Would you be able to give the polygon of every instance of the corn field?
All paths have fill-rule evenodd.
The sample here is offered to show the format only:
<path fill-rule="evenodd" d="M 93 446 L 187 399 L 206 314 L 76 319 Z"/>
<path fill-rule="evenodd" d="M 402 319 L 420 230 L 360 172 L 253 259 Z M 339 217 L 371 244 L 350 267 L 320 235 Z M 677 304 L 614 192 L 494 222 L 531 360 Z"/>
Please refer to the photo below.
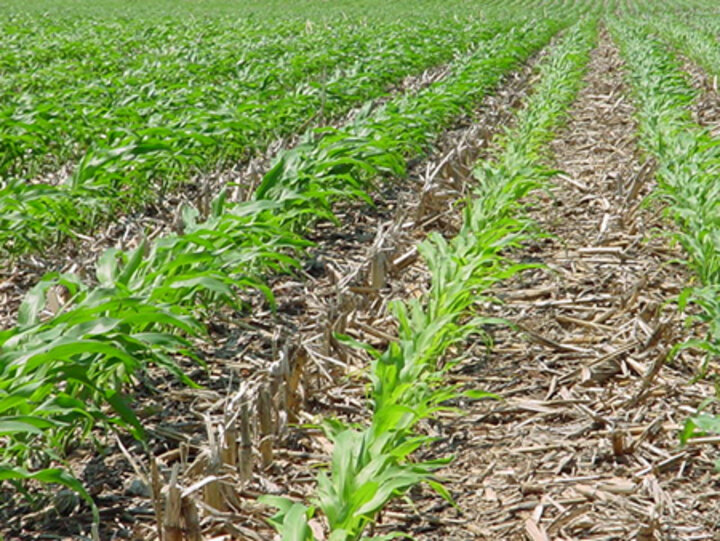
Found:
<path fill-rule="evenodd" d="M 661 4 L 640 0 L 500 0 L 446 2 L 161 0 L 152 3 L 9 0 L 0 12 L 0 541 L 46 539 L 356 541 L 413 540 L 716 540 L 720 529 L 720 181 L 720 7 L 707 0 L 676 0 Z"/>

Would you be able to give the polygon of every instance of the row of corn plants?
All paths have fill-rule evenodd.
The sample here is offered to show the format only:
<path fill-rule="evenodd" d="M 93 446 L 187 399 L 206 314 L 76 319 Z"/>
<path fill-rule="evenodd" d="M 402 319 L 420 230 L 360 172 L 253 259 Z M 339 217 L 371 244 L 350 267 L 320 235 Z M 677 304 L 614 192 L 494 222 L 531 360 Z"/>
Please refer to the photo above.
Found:
<path fill-rule="evenodd" d="M 627 66 L 627 77 L 632 86 L 640 128 L 640 146 L 657 161 L 657 190 L 653 196 L 666 205 L 666 214 L 677 223 L 678 228 L 670 234 L 683 248 L 686 255 L 685 263 L 693 272 L 695 278 L 678 298 L 679 308 L 692 314 L 688 321 L 702 323 L 707 331 L 702 338 L 687 340 L 675 349 L 692 348 L 705 353 L 704 371 L 711 361 L 720 361 L 720 184 L 716 181 L 720 170 L 720 139 L 711 136 L 709 132 L 693 122 L 689 107 L 697 95 L 680 65 L 663 43 L 649 37 L 648 28 L 615 20 L 612 30 L 621 47 Z M 720 419 L 707 415 L 701 415 L 689 423 L 683 437 L 690 437 L 695 426 L 720 433 Z"/>
<path fill-rule="evenodd" d="M 674 47 L 715 76 L 718 72 L 718 62 L 720 62 L 720 52 L 717 46 L 717 34 L 710 28 L 699 28 L 691 24 L 685 23 L 676 18 L 652 17 L 647 20 L 648 28 L 653 30 L 661 39 L 666 40 Z"/>
<path fill-rule="evenodd" d="M 444 20 L 455 14 L 468 15 L 468 8 L 457 11 L 452 1 L 441 5 L 429 5 L 423 13 L 402 3 L 386 6 L 385 10 L 366 13 L 363 17 L 348 17 L 347 6 L 340 12 L 327 8 L 320 18 L 310 18 L 306 12 L 301 18 L 279 18 L 270 8 L 267 13 L 244 17 L 236 8 L 230 15 L 208 10 L 203 17 L 191 17 L 159 11 L 150 15 L 142 14 L 136 5 L 115 16 L 78 13 L 71 9 L 61 16 L 13 10 L 0 13 L 0 32 L 4 37 L 0 58 L 0 103 L 7 97 L 6 93 L 52 88 L 61 82 L 76 88 L 94 77 L 128 70 L 153 74 L 164 81 L 175 74 L 161 68 L 170 66 L 188 74 L 215 73 L 215 63 L 232 75 L 256 56 L 254 52 L 262 47 L 268 54 L 256 59 L 263 65 L 286 52 L 309 51 L 325 32 L 335 32 L 338 40 L 353 26 L 360 32 L 365 28 L 384 28 L 403 20 L 413 24 L 424 25 L 431 19 Z M 473 15 L 494 19 L 498 11 L 499 0 L 492 0 L 473 7 Z M 177 56 L 183 56 L 187 62 L 181 65 L 174 61 Z"/>
<path fill-rule="evenodd" d="M 7 179 L 0 189 L 0 246 L 12 254 L 21 253 L 74 234 L 80 228 L 86 231 L 123 208 L 133 207 L 162 196 L 174 182 L 186 178 L 190 171 L 206 168 L 216 160 L 233 161 L 263 148 L 276 137 L 294 132 L 313 119 L 321 109 L 328 118 L 341 115 L 364 101 L 382 96 L 389 83 L 465 52 L 508 28 L 508 23 L 489 23 L 469 19 L 458 32 L 458 21 L 433 23 L 416 30 L 408 30 L 404 25 L 373 40 L 371 51 L 359 59 L 334 60 L 338 55 L 322 53 L 328 62 L 346 63 L 344 69 L 337 68 L 322 85 L 316 82 L 298 87 L 281 98 L 272 89 L 246 96 L 240 105 L 228 107 L 242 95 L 235 87 L 246 83 L 222 79 L 213 92 L 175 84 L 182 99 L 189 100 L 183 105 L 167 103 L 167 93 L 150 88 L 151 97 L 134 102 L 126 107 L 112 108 L 116 115 L 125 111 L 133 118 L 127 122 L 146 127 L 128 129 L 116 117 L 95 125 L 96 115 L 89 115 L 86 124 L 93 130 L 111 130 L 106 141 L 93 145 L 77 165 L 73 174 L 57 186 L 40 183 L 29 183 L 21 177 Z M 53 131 L 36 124 L 36 133 L 53 141 Z M 22 110 L 9 108 L 13 117 L 22 116 Z M 62 122 L 73 133 L 78 125 Z M 212 108 L 210 96 L 221 101 Z M 159 117 L 147 123 L 146 115 Z M 274 68 L 282 73 L 286 66 L 280 65 Z M 324 39 L 333 40 L 331 32 Z"/>
<path fill-rule="evenodd" d="M 326 9 L 321 18 L 310 19 L 307 13 L 301 18 L 279 18 L 271 9 L 245 17 L 236 8 L 230 15 L 207 10 L 202 18 L 168 13 L 161 8 L 155 13 L 143 14 L 136 5 L 114 16 L 79 13 L 71 8 L 61 16 L 10 9 L 0 14 L 0 32 L 4 37 L 0 60 L 0 102 L 9 97 L 9 93 L 52 88 L 61 84 L 78 87 L 99 76 L 127 71 L 148 75 L 145 83 L 155 79 L 170 80 L 178 70 L 189 75 L 204 73 L 211 76 L 222 70 L 234 75 L 251 60 L 255 59 L 264 67 L 287 52 L 295 54 L 317 48 L 320 52 L 324 33 L 331 32 L 339 42 L 349 31 L 364 32 L 366 28 L 376 29 L 388 27 L 402 20 L 422 25 L 433 19 L 444 19 L 456 12 L 450 2 L 440 6 L 430 6 L 429 11 L 418 13 L 401 3 L 388 6 L 383 10 L 350 19 L 346 11 Z M 476 7 L 479 12 L 493 17 L 499 2 L 495 0 Z M 254 52 L 262 47 L 267 56 L 258 56 Z M 176 62 L 177 57 L 184 57 L 185 63 Z"/>
<path fill-rule="evenodd" d="M 206 21 L 191 20 L 177 21 L 157 21 L 150 27 L 129 21 L 65 19 L 61 32 L 56 22 L 43 17 L 16 14 L 8 17 L 0 27 L 6 37 L 0 59 L 0 71 L 4 75 L 0 85 L 0 103 L 6 103 L 15 95 L 31 92 L 40 97 L 62 85 L 67 91 L 78 89 L 97 78 L 137 74 L 138 80 L 146 83 L 156 79 L 169 83 L 181 73 L 188 77 L 202 75 L 210 76 L 218 72 L 230 74 L 249 60 L 266 61 L 280 58 L 287 52 L 299 53 L 312 47 L 313 40 L 321 38 L 322 32 L 307 33 L 305 21 L 286 21 L 270 24 L 260 21 L 216 18 L 211 32 Z M 177 57 L 186 58 L 182 65 L 176 61 Z M 202 41 L 204 46 L 190 49 Z M 236 41 L 227 39 L 234 34 Z"/>
<path fill-rule="evenodd" d="M 0 454 L 0 477 L 19 484 L 27 478 L 63 483 L 88 496 L 63 465 L 62 457 L 97 425 L 129 431 L 142 442 L 146 439 L 142 427 L 132 408 L 132 397 L 125 392 L 151 364 L 162 366 L 192 386 L 174 361 L 179 354 L 203 362 L 193 353 L 192 340 L 207 337 L 202 315 L 223 305 L 239 308 L 238 291 L 260 289 L 272 304 L 272 292 L 260 281 L 264 273 L 285 271 L 298 265 L 297 254 L 309 244 L 300 234 L 311 221 L 332 217 L 332 203 L 340 198 L 365 198 L 372 181 L 385 173 L 404 174 L 406 159 L 427 149 L 432 139 L 459 115 L 470 110 L 510 70 L 549 40 L 563 23 L 543 20 L 499 35 L 480 46 L 470 57 L 463 58 L 453 74 L 420 92 L 397 99 L 342 130 L 317 134 L 299 147 L 284 153 L 266 175 L 252 202 L 232 203 L 221 193 L 213 203 L 211 215 L 203 222 L 192 207 L 184 208 L 185 234 L 158 238 L 131 251 L 109 250 L 99 259 L 92 282 L 72 274 L 49 274 L 29 292 L 18 314 L 18 326 L 0 333 L 0 433 L 4 439 Z M 52 292 L 61 285 L 70 297 L 63 305 Z"/>
<path fill-rule="evenodd" d="M 525 107 L 516 114 L 516 125 L 501 137 L 495 159 L 476 165 L 477 184 L 463 211 L 463 227 L 451 241 L 434 232 L 418 247 L 431 277 L 430 289 L 422 297 L 390 306 L 398 327 L 398 337 L 383 353 L 345 337 L 341 338 L 368 351 L 371 356 L 369 394 L 371 418 L 366 426 L 351 426 L 335 419 L 321 424 L 334 447 L 330 466 L 318 474 L 316 494 L 311 507 L 284 497 L 266 496 L 260 500 L 280 510 L 270 521 L 282 534 L 283 540 L 311 541 L 315 538 L 308 521 L 321 514 L 328 525 L 328 541 L 371 539 L 366 532 L 389 501 L 404 494 L 413 486 L 424 481 L 451 502 L 450 494 L 433 473 L 449 460 L 421 460 L 411 455 L 434 440 L 417 429 L 418 423 L 442 410 L 449 410 L 448 401 L 464 396 L 477 399 L 490 396 L 480 391 L 465 392 L 444 382 L 445 373 L 460 361 L 443 362 L 451 347 L 482 333 L 482 325 L 501 322 L 478 314 L 477 306 L 490 299 L 487 292 L 492 285 L 527 267 L 507 260 L 507 251 L 529 237 L 527 220 L 517 217 L 523 195 L 540 186 L 550 173 L 542 164 L 542 147 L 551 139 L 578 90 L 596 34 L 596 22 L 575 26 L 539 65 L 540 80 Z M 404 535 L 398 532 L 372 539 L 388 539 Z"/>
<path fill-rule="evenodd" d="M 250 0 L 241 3 L 225 0 L 205 0 L 201 5 L 195 0 L 161 0 L 148 4 L 131 5 L 120 0 L 99 0 L 91 4 L 80 1 L 57 4 L 50 3 L 45 0 L 6 0 L 0 7 L 0 16 L 26 14 L 55 20 L 59 29 L 63 28 L 66 21 L 80 18 L 105 21 L 113 19 L 123 21 L 194 20 L 224 17 L 233 17 L 239 20 L 258 20 L 272 22 L 292 20 L 315 23 L 339 19 L 367 20 L 377 24 L 401 18 L 420 20 L 425 17 L 443 16 L 449 13 L 466 14 L 470 8 L 482 13 L 485 7 L 504 3 L 494 0 L 472 3 L 462 0 L 452 0 L 439 4 L 434 0 L 420 0 L 411 4 L 403 2 L 388 4 L 380 0 L 350 0 L 341 4 L 330 4 L 324 0 L 308 0 L 298 3 L 285 0 Z"/>
<path fill-rule="evenodd" d="M 145 127 L 174 127 L 212 136 L 212 130 L 198 128 L 211 122 L 221 122 L 235 108 L 249 117 L 257 116 L 256 108 L 291 93 L 295 100 L 302 100 L 307 92 L 320 93 L 319 85 L 326 85 L 329 96 L 342 89 L 339 76 L 351 77 L 359 66 L 367 73 L 369 63 L 383 57 L 392 64 L 395 55 L 405 53 L 400 59 L 416 69 L 424 47 L 436 46 L 433 54 L 449 57 L 457 44 L 460 48 L 471 40 L 467 35 L 452 36 L 448 20 L 409 25 L 404 22 L 376 27 L 346 23 L 323 28 L 262 47 L 254 47 L 260 40 L 251 34 L 239 42 L 232 26 L 199 47 L 199 32 L 209 32 L 211 22 L 201 23 L 191 36 L 184 36 L 185 26 L 153 29 L 163 49 L 152 49 L 128 66 L 121 63 L 119 70 L 109 69 L 106 63 L 96 60 L 44 73 L 28 73 L 30 82 L 41 81 L 44 88 L 23 88 L 22 82 L 10 80 L 0 120 L 5 141 L 0 173 L 28 176 L 69 159 L 79 159 L 84 150 L 95 145 L 106 146 L 123 137 L 121 131 L 132 132 Z M 414 57 L 405 58 L 413 49 L 419 49 Z M 218 133 L 227 133 L 227 126 L 219 126 Z M 115 58 L 120 54 L 109 47 L 110 54 Z M 67 83 L 68 74 L 77 81 Z M 206 51 L 200 59 L 196 50 Z M 396 39 L 402 32 L 406 41 Z M 232 139 L 225 144 L 231 150 Z M 108 42 L 117 39 L 107 35 Z"/>

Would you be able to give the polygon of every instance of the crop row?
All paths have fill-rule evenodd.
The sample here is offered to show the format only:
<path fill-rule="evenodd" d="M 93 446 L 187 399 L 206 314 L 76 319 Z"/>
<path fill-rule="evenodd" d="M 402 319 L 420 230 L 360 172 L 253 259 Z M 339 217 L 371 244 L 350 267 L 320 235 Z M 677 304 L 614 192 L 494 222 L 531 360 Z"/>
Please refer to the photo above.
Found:
<path fill-rule="evenodd" d="M 304 49 L 303 44 L 310 36 L 303 23 L 296 21 L 277 22 L 272 26 L 254 21 L 216 21 L 212 29 L 203 21 L 168 21 L 151 27 L 119 21 L 88 21 L 73 19 L 67 21 L 62 31 L 42 18 L 17 15 L 6 20 L 2 27 L 6 39 L 4 48 L 0 56 L 0 68 L 4 76 L 0 84 L 2 91 L 0 102 L 6 103 L 15 94 L 31 92 L 39 98 L 42 92 L 60 85 L 67 85 L 67 90 L 81 87 L 93 78 L 111 75 L 119 76 L 126 72 L 151 74 L 163 80 L 170 80 L 178 74 L 171 72 L 163 72 L 162 67 L 172 65 L 187 74 L 207 72 L 214 64 L 230 73 L 235 64 L 241 64 L 248 58 L 246 54 L 261 49 L 271 58 L 281 55 L 285 49 Z M 186 59 L 184 66 L 177 63 L 176 58 Z"/>
<path fill-rule="evenodd" d="M 79 433 L 86 433 L 97 423 L 129 429 L 140 441 L 144 439 L 143 429 L 132 410 L 123 386 L 137 383 L 137 377 L 151 364 L 161 365 L 191 384 L 174 362 L 176 354 L 194 358 L 191 339 L 206 336 L 198 316 L 221 305 L 237 306 L 238 290 L 261 289 L 272 303 L 272 294 L 260 280 L 266 272 L 287 270 L 298 264 L 294 256 L 308 244 L 299 234 L 311 220 L 332 217 L 332 203 L 340 198 L 364 197 L 373 180 L 385 173 L 403 174 L 407 157 L 422 153 L 437 134 L 463 112 L 469 112 L 507 72 L 549 40 L 562 24 L 547 19 L 512 30 L 481 43 L 471 55 L 461 58 L 451 75 L 413 95 L 404 95 L 343 129 L 319 133 L 304 144 L 281 155 L 274 167 L 265 175 L 254 200 L 242 203 L 228 202 L 223 193 L 213 202 L 211 216 L 202 222 L 193 208 L 184 209 L 185 233 L 160 238 L 128 252 L 108 250 L 97 263 L 95 283 L 85 283 L 77 275 L 48 275 L 29 293 L 20 310 L 17 327 L 0 333 L 0 432 L 5 436 L 0 479 L 36 477 L 62 482 L 81 490 L 64 470 L 51 467 Z"/>
<path fill-rule="evenodd" d="M 248 0 L 239 3 L 231 0 L 206 0 L 200 4 L 195 0 L 160 0 L 146 4 L 129 4 L 120 0 L 99 0 L 91 4 L 80 0 L 69 0 L 62 4 L 51 3 L 46 0 L 6 0 L 0 7 L 0 13 L 3 17 L 27 14 L 37 18 L 45 18 L 57 29 L 61 30 L 68 20 L 84 19 L 90 22 L 111 20 L 155 23 L 167 20 L 210 19 L 233 18 L 240 21 L 251 19 L 271 22 L 282 22 L 289 20 L 317 23 L 339 19 L 367 20 L 377 24 L 403 18 L 409 21 L 455 13 L 466 13 L 471 10 L 481 13 L 489 6 L 498 5 L 498 0 L 469 3 L 464 0 L 449 0 L 440 4 L 434 0 L 418 0 L 412 4 L 401 2 L 389 4 L 380 0 L 349 0 L 340 4 L 329 3 L 324 0 L 306 0 L 302 2 L 289 2 L 285 0 Z M 502 2 L 503 7 L 509 2 Z"/>
<path fill-rule="evenodd" d="M 396 303 L 390 308 L 398 324 L 398 337 L 383 353 L 361 344 L 374 358 L 369 369 L 371 422 L 363 429 L 347 425 L 337 420 L 324 424 L 325 434 L 334 445 L 330 469 L 318 475 L 313 508 L 286 498 L 267 496 L 261 500 L 280 509 L 272 520 L 285 539 L 315 540 L 308 522 L 320 510 L 330 526 L 327 539 L 335 541 L 359 540 L 389 501 L 421 482 L 426 482 L 451 502 L 451 496 L 432 474 L 448 460 L 420 461 L 409 457 L 418 449 L 431 443 L 433 438 L 417 432 L 418 422 L 448 408 L 447 403 L 463 396 L 475 399 L 491 396 L 481 391 L 462 391 L 443 382 L 444 376 L 460 359 L 443 362 L 450 348 L 474 335 L 483 335 L 482 326 L 498 322 L 478 314 L 478 306 L 488 299 L 487 292 L 490 286 L 527 267 L 507 261 L 503 252 L 528 238 L 526 220 L 517 217 L 521 198 L 530 191 L 541 186 L 548 174 L 540 159 L 542 147 L 551 138 L 578 89 L 596 33 L 594 24 L 584 23 L 571 30 L 539 65 L 540 79 L 525 107 L 516 114 L 516 125 L 501 138 L 495 159 L 476 164 L 477 185 L 465 207 L 463 224 L 457 236 L 448 241 L 438 233 L 431 234 L 418 248 L 430 274 L 430 288 L 422 298 Z"/>
<path fill-rule="evenodd" d="M 401 4 L 389 6 L 381 13 L 367 14 L 373 18 L 348 18 L 347 14 L 331 13 L 316 21 L 306 18 L 244 17 L 239 13 L 228 15 L 213 13 L 206 17 L 171 17 L 161 13 L 149 19 L 140 14 L 136 5 L 120 17 L 82 17 L 69 13 L 62 17 L 19 12 L 5 14 L 0 23 L 4 46 L 0 54 L 0 91 L 0 103 L 9 97 L 4 93 L 50 88 L 59 81 L 76 88 L 92 76 L 113 73 L 149 71 L 163 79 L 175 75 L 159 68 L 170 65 L 187 73 L 196 73 L 216 64 L 232 73 L 236 65 L 248 63 L 247 52 L 264 47 L 271 57 L 287 50 L 309 50 L 325 34 L 335 34 L 336 38 L 351 27 L 379 30 L 403 21 L 407 27 L 427 24 L 430 19 L 446 20 L 452 11 L 449 3 L 443 6 L 434 6 L 422 13 L 411 12 Z M 499 2 L 494 0 L 477 9 L 487 18 L 495 18 Z M 185 65 L 174 61 L 177 56 L 185 60 Z"/>
<path fill-rule="evenodd" d="M 702 322 L 707 330 L 705 336 L 679 344 L 677 349 L 694 348 L 706 354 L 705 370 L 710 362 L 720 360 L 720 185 L 717 181 L 720 170 L 720 140 L 710 135 L 708 131 L 693 122 L 689 107 L 697 95 L 677 61 L 663 43 L 651 38 L 648 28 L 615 20 L 612 29 L 620 44 L 628 69 L 628 78 L 632 86 L 638 112 L 641 148 L 656 160 L 658 188 L 655 196 L 667 205 L 667 213 L 677 223 L 678 229 L 671 234 L 684 249 L 686 256 L 685 262 L 695 275 L 697 283 L 689 284 L 678 299 L 680 309 L 694 308 L 690 319 Z M 694 421 L 705 430 L 714 425 L 714 431 L 720 431 L 720 423 L 709 416 L 701 416 Z"/>
<path fill-rule="evenodd" d="M 254 108 L 290 93 L 294 99 L 302 99 L 303 86 L 315 82 L 316 86 L 325 85 L 331 98 L 340 78 L 352 76 L 356 70 L 383 56 L 392 63 L 393 56 L 417 48 L 420 54 L 435 39 L 438 49 L 450 55 L 456 42 L 461 47 L 469 41 L 465 34 L 452 35 L 446 20 L 443 24 L 427 23 L 416 29 L 401 23 L 377 29 L 367 26 L 346 24 L 309 33 L 303 32 L 301 37 L 257 47 L 258 37 L 252 34 L 239 40 L 230 28 L 200 49 L 214 52 L 216 57 L 198 58 L 198 40 L 183 37 L 184 27 L 154 28 L 165 50 L 151 49 L 147 54 L 137 56 L 137 63 L 117 70 L 107 66 L 108 60 L 123 61 L 119 53 L 108 47 L 104 57 L 79 65 L 53 67 L 28 74 L 32 81 L 42 81 L 43 88 L 24 88 L 21 81 L 10 81 L 0 122 L 4 134 L 5 150 L 1 172 L 28 175 L 57 165 L 67 159 L 78 159 L 89 146 L 115 146 L 115 139 L 144 127 L 182 129 L 213 137 L 211 127 L 200 128 L 235 111 L 235 122 L 240 126 L 242 116 L 254 117 Z M 227 133 L 229 125 L 216 128 L 217 134 Z M 226 150 L 235 150 L 231 136 Z M 406 42 L 397 39 L 401 32 L 405 33 Z M 200 30 L 210 30 L 204 24 Z M 287 104 L 277 114 L 289 108 Z"/>
<path fill-rule="evenodd" d="M 262 101 L 277 97 L 303 83 L 324 84 L 336 71 L 351 70 L 364 56 L 376 59 L 378 54 L 402 46 L 402 37 L 416 43 L 424 36 L 441 46 L 465 40 L 466 46 L 475 35 L 452 31 L 463 22 L 442 15 L 429 19 L 371 24 L 367 21 L 350 21 L 340 18 L 325 20 L 316 25 L 307 21 L 258 21 L 216 17 L 209 20 L 159 20 L 148 26 L 148 21 L 102 20 L 92 24 L 80 19 L 63 20 L 62 32 L 56 22 L 41 17 L 15 15 L 2 26 L 6 46 L 0 52 L 0 115 L 4 146 L 14 145 L 0 161 L 0 172 L 31 173 L 70 158 L 77 158 L 87 147 L 111 136 L 113 130 L 134 129 L 139 115 L 145 124 L 158 125 L 195 105 L 205 109 L 230 108 L 247 96 Z"/>
<path fill-rule="evenodd" d="M 457 52 L 462 52 L 507 29 L 508 24 L 468 21 L 459 33 L 457 21 L 445 21 L 410 31 L 403 26 L 374 39 L 365 56 L 355 61 L 344 55 L 323 55 L 325 66 L 336 66 L 322 83 L 302 84 L 283 97 L 275 96 L 277 89 L 246 94 L 242 104 L 231 106 L 243 92 L 237 87 L 249 84 L 241 78 L 221 81 L 211 93 L 176 84 L 176 95 L 188 102 L 184 105 L 169 103 L 171 94 L 149 90 L 154 96 L 115 110 L 117 115 L 127 113 L 125 121 L 109 117 L 100 122 L 101 115 L 89 115 L 83 123 L 92 131 L 106 130 L 106 140 L 92 145 L 69 178 L 57 186 L 41 183 L 28 183 L 22 178 L 8 179 L 0 192 L 0 244 L 8 252 L 19 253 L 73 233 L 79 226 L 86 230 L 120 209 L 162 196 L 173 182 L 186 178 L 190 171 L 206 169 L 217 163 L 236 160 L 262 148 L 275 138 L 295 132 L 314 120 L 319 111 L 326 118 L 341 115 L 364 101 L 384 95 L 388 84 L 450 59 Z M 285 70 L 300 74 L 304 68 L 279 65 L 265 75 L 271 78 Z M 53 131 L 37 123 L 33 129 L 37 136 L 53 141 Z M 82 132 L 81 127 L 73 122 L 59 122 L 66 130 Z M 22 144 L 37 149 L 39 144 L 32 137 Z M 15 108 L 11 115 L 21 114 Z"/>

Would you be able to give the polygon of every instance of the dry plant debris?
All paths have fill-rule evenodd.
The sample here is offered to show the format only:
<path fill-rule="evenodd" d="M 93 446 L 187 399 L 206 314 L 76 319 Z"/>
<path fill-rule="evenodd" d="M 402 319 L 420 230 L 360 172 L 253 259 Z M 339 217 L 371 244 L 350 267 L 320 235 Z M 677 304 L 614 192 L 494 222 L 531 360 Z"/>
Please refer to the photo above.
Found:
<path fill-rule="evenodd" d="M 528 200 L 529 213 L 549 235 L 514 255 L 521 260 L 539 262 L 545 267 L 529 271 L 495 293 L 506 302 L 495 310 L 515 323 L 517 328 L 497 333 L 490 353 L 478 347 L 476 356 L 462 364 L 457 381 L 497 393 L 502 400 L 462 405 L 464 415 L 432 426 L 442 438 L 433 452 L 455 454 L 455 461 L 444 473 L 462 513 L 436 499 L 416 495 L 413 509 L 404 509 L 417 525 L 397 510 L 387 515 L 394 528 L 400 523 L 419 539 L 533 539 L 717 539 L 719 510 L 717 480 L 712 466 L 717 458 L 712 442 L 679 449 L 678 433 L 686 417 L 713 391 L 709 383 L 691 383 L 697 366 L 687 351 L 671 364 L 664 364 L 670 346 L 689 332 L 672 306 L 665 305 L 688 281 L 686 270 L 672 260 L 682 255 L 654 230 L 668 228 L 657 208 L 639 205 L 651 188 L 653 165 L 637 155 L 633 111 L 622 76 L 622 63 L 607 33 L 603 33 L 600 45 L 593 53 L 584 88 L 569 115 L 569 123 L 551 147 L 559 174 L 551 191 Z"/>
<path fill-rule="evenodd" d="M 699 362 L 686 350 L 671 365 L 664 362 L 672 345 L 692 332 L 668 302 L 688 281 L 687 271 L 673 260 L 682 254 L 655 230 L 668 229 L 660 208 L 640 204 L 652 188 L 653 162 L 638 155 L 632 109 L 616 49 L 605 32 L 593 55 L 583 92 L 569 114 L 569 125 L 550 146 L 559 173 L 550 192 L 535 194 L 526 201 L 528 213 L 549 235 L 511 254 L 521 262 L 542 264 L 493 291 L 504 303 L 483 308 L 512 321 L 513 329 L 493 330 L 494 345 L 467 344 L 471 355 L 452 374 L 457 383 L 498 393 L 502 400 L 460 403 L 463 416 L 443 415 L 423 427 L 439 439 L 422 457 L 456 455 L 453 464 L 442 472 L 458 504 L 457 509 L 420 487 L 384 513 L 375 533 L 401 529 L 419 539 L 684 539 L 717 539 L 720 487 L 713 473 L 717 438 L 696 438 L 690 447 L 679 448 L 677 436 L 685 417 L 714 389 L 706 382 L 691 383 Z M 220 311 L 210 327 L 214 343 L 196 345 L 212 364 L 209 373 L 183 366 L 206 387 L 190 390 L 160 373 L 150 375 L 135 399 L 152 439 L 149 460 L 130 438 L 117 438 L 101 454 L 80 446 L 70 461 L 100 504 L 104 531 L 123 538 L 152 539 L 159 523 L 163 540 L 272 539 L 265 508 L 254 503 L 260 494 L 288 494 L 301 500 L 311 493 L 312 470 L 326 461 L 332 446 L 317 429 L 297 426 L 325 414 L 358 421 L 367 415 L 362 355 L 338 342 L 334 333 L 346 334 L 381 349 L 394 339 L 395 330 L 386 312 L 390 300 L 421 295 L 429 279 L 414 247 L 431 230 L 452 236 L 459 224 L 457 203 L 467 192 L 473 163 L 486 152 L 532 84 L 532 61 L 516 74 L 470 118 L 444 134 L 431 158 L 413 164 L 409 178 L 382 186 L 374 195 L 375 207 L 356 202 L 341 205 L 336 213 L 340 225 L 321 223 L 310 238 L 317 243 L 310 260 L 296 277 L 270 277 L 279 310 L 273 314 L 259 295 L 246 295 L 247 312 Z M 153 237 L 178 226 L 176 208 L 181 201 L 194 201 L 200 209 L 228 178 L 243 178 L 232 198 L 244 200 L 256 185 L 275 147 L 241 168 L 190 182 L 161 208 L 119 219 L 101 235 L 76 239 L 70 253 L 25 258 L 0 278 L 0 322 L 12 322 L 21 296 L 48 267 L 82 272 L 107 245 L 135 246 L 148 229 Z M 6 516 L 8 529 L 25 539 L 65 532 L 67 516 L 89 523 L 90 513 L 76 513 L 81 503 L 71 491 L 60 491 L 46 508 Z M 694 108 L 699 123 L 716 126 L 719 101 L 715 82 L 689 62 L 685 65 L 705 95 Z M 395 90 L 423 88 L 447 75 L 447 67 L 442 65 L 405 80 Z M 324 525 L 317 520 L 310 526 L 320 539 Z M 358 110 L 333 125 L 351 122 Z M 67 300 L 56 291 L 58 308 Z"/>

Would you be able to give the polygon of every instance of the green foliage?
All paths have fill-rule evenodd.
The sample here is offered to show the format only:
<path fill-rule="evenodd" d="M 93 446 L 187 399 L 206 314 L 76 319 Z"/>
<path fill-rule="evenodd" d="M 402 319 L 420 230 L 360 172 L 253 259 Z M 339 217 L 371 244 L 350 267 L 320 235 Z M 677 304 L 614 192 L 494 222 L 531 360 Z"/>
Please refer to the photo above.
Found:
<path fill-rule="evenodd" d="M 720 168 L 720 141 L 692 121 L 688 107 L 697 94 L 681 70 L 678 62 L 663 45 L 649 36 L 647 27 L 615 21 L 613 31 L 619 40 L 628 63 L 628 77 L 633 87 L 641 130 L 640 134 L 642 147 L 658 161 L 657 173 L 658 189 L 654 196 L 666 203 L 668 216 L 675 220 L 679 228 L 671 234 L 683 247 L 687 256 L 686 262 L 701 284 L 685 290 L 679 299 L 679 308 L 684 311 L 690 305 L 699 308 L 699 315 L 693 316 L 706 324 L 708 330 L 705 339 L 688 341 L 678 346 L 698 348 L 706 353 L 706 365 L 713 359 L 720 359 L 720 255 L 720 187 L 716 181 Z"/>
<path fill-rule="evenodd" d="M 87 25 L 72 28 L 58 38 L 60 51 L 43 61 L 27 54 L 25 40 L 19 39 L 7 55 L 12 61 L 12 76 L 0 83 L 0 177 L 6 180 L 0 184 L 0 249 L 16 255 L 73 234 L 80 228 L 91 229 L 116 212 L 151 203 L 190 176 L 233 164 L 267 148 L 272 141 L 341 115 L 365 102 L 383 96 L 389 86 L 429 67 L 470 51 L 483 41 L 510 28 L 509 23 L 443 17 L 436 21 L 386 22 L 380 27 L 344 21 L 307 32 L 298 22 L 272 25 L 266 22 L 219 20 L 164 24 L 149 31 L 146 22 L 106 24 L 90 32 Z M 67 163 L 73 172 L 53 184 L 41 178 L 45 173 Z M 97 57 L 76 50 L 75 46 L 88 36 L 93 42 L 83 45 Z M 22 19 L 41 33 L 46 20 Z M 111 34 L 119 47 L 100 46 Z M 25 179 L 38 176 L 41 180 L 29 183 Z M 61 51 L 71 48 L 66 58 Z"/>
<path fill-rule="evenodd" d="M 515 216 L 519 197 L 539 185 L 548 174 L 539 162 L 539 151 L 562 119 L 564 111 L 577 92 L 595 35 L 594 24 L 585 24 L 571 30 L 541 65 L 541 81 L 524 109 L 519 112 L 517 126 L 503 137 L 496 161 L 480 164 L 477 170 L 478 187 L 465 209 L 463 226 L 457 236 L 448 241 L 440 234 L 431 234 L 419 247 L 431 277 L 431 287 L 422 298 L 393 304 L 392 310 L 398 324 L 398 337 L 383 353 L 341 336 L 345 342 L 362 347 L 372 356 L 369 394 L 372 416 L 370 423 L 363 429 L 348 427 L 338 421 L 324 423 L 326 434 L 334 446 L 329 470 L 318 475 L 314 508 L 307 510 L 300 504 L 286 499 L 266 498 L 261 500 L 280 509 L 271 522 L 287 539 L 313 539 L 306 521 L 320 510 L 329 524 L 329 539 L 339 541 L 358 541 L 386 504 L 418 483 L 425 482 L 452 503 L 452 496 L 432 474 L 449 460 L 416 461 L 410 455 L 433 440 L 415 431 L 416 423 L 448 407 L 447 402 L 462 395 L 460 390 L 443 382 L 444 374 L 454 363 L 439 364 L 450 347 L 481 331 L 488 319 L 475 315 L 474 305 L 484 299 L 484 292 L 497 281 L 505 279 L 527 266 L 509 263 L 502 255 L 527 236 L 525 222 Z M 474 396 L 487 397 L 485 393 L 469 393 Z"/>

